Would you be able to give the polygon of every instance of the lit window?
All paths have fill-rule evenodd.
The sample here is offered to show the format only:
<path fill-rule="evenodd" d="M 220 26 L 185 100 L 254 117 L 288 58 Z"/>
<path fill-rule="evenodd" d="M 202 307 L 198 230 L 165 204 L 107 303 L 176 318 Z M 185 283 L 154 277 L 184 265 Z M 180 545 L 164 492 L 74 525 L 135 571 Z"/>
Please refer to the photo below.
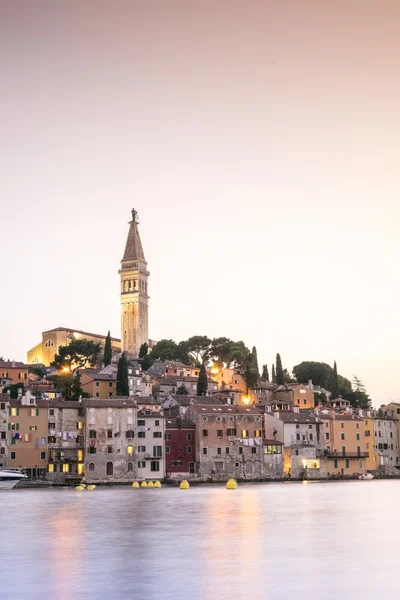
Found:
<path fill-rule="evenodd" d="M 70 465 L 68 464 L 63 464 L 62 467 L 62 472 L 67 473 L 69 472 L 69 469 Z"/>
<path fill-rule="evenodd" d="M 248 430 L 242 430 L 242 435 L 241 437 L 243 438 L 247 438 L 248 436 Z"/>
<path fill-rule="evenodd" d="M 38 427 L 35 425 L 31 425 L 30 427 L 30 431 L 37 431 Z"/>
<path fill-rule="evenodd" d="M 255 437 L 261 437 L 261 432 L 260 430 L 256 430 L 255 433 Z"/>
<path fill-rule="evenodd" d="M 83 460 L 83 450 L 78 450 L 77 453 L 77 458 L 79 462 L 82 462 Z"/>
<path fill-rule="evenodd" d="M 132 445 L 128 445 L 127 448 L 127 454 L 132 455 L 133 453 L 133 451 L 134 449 Z"/>
<path fill-rule="evenodd" d="M 53 473 L 54 471 L 54 464 L 49 464 L 48 467 L 48 471 L 49 473 Z"/>
<path fill-rule="evenodd" d="M 18 416 L 18 408 L 11 408 L 11 416 Z"/>
<path fill-rule="evenodd" d="M 84 464 L 82 463 L 78 463 L 77 467 L 77 471 L 78 475 L 83 475 L 84 473 Z"/>
<path fill-rule="evenodd" d="M 82 430 L 84 426 L 83 422 L 78 422 L 77 424 L 77 428 L 80 430 Z"/>

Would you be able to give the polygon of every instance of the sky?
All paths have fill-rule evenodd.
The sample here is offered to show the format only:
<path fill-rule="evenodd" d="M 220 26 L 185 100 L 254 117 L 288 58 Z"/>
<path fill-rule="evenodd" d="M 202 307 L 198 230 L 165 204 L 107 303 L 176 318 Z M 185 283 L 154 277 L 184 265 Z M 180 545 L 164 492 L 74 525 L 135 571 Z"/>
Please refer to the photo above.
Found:
<path fill-rule="evenodd" d="M 0 356 L 25 361 L 26 351 L 41 340 L 41 332 L 61 325 L 120 337 L 119 272 L 132 206 L 139 212 L 141 237 L 150 272 L 150 338 L 186 339 L 192 335 L 225 336 L 257 346 L 259 362 L 271 365 L 278 351 L 288 370 L 303 360 L 337 362 L 339 374 L 362 379 L 375 405 L 400 397 L 397 373 L 399 358 L 400 77 L 400 3 L 396 0 L 348 0 L 339 3 L 316 0 L 201 0 L 58 1 L 2 0 L 0 7 L 1 162 L 0 179 L 2 278 Z"/>

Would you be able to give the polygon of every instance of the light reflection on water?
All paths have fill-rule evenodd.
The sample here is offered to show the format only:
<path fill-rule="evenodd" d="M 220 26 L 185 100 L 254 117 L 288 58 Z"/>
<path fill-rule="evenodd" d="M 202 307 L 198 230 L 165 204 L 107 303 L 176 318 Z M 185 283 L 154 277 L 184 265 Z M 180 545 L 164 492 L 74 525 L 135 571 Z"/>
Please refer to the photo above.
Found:
<path fill-rule="evenodd" d="M 317 484 L 266 484 L 242 485 L 233 492 L 221 486 L 201 486 L 185 491 L 173 488 L 135 490 L 127 487 L 104 488 L 78 493 L 68 489 L 28 490 L 19 489 L 0 493 L 1 520 L 0 597 L 11 600 L 15 598 L 50 599 L 146 599 L 237 600 L 336 599 L 397 599 L 397 551 L 400 539 L 400 481 L 373 481 Z"/>

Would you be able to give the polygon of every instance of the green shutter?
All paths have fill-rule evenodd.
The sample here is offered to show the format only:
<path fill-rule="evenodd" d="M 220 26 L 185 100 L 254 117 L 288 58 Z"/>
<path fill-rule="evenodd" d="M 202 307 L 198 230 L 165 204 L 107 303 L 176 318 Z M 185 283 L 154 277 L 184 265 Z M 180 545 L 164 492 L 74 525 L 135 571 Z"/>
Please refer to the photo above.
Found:
<path fill-rule="evenodd" d="M 11 423 L 8 423 L 8 430 L 11 430 Z"/>
<path fill-rule="evenodd" d="M 11 445 L 15 445 L 16 441 L 17 440 L 13 437 L 11 437 Z"/>
<path fill-rule="evenodd" d="M 36 408 L 36 416 L 39 416 L 39 410 L 40 409 Z"/>
<path fill-rule="evenodd" d="M 16 423 L 16 429 L 18 432 L 19 428 L 19 423 Z"/>
<path fill-rule="evenodd" d="M 9 407 L 9 416 L 11 416 L 11 407 Z"/>
<path fill-rule="evenodd" d="M 17 408 L 17 416 L 19 416 L 19 408 Z"/>

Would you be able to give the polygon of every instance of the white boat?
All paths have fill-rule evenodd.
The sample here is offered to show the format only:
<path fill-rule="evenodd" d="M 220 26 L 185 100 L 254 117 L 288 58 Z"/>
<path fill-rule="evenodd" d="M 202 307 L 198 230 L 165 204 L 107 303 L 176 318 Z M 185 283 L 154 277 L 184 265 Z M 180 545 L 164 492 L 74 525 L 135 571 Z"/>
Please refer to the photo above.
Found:
<path fill-rule="evenodd" d="M 0 490 L 10 490 L 14 488 L 18 483 L 18 482 L 23 479 L 27 477 L 21 470 L 15 469 L 4 469 L 0 471 Z"/>
<path fill-rule="evenodd" d="M 375 477 L 370 473 L 364 473 L 358 477 L 360 481 L 361 480 L 371 480 Z"/>

